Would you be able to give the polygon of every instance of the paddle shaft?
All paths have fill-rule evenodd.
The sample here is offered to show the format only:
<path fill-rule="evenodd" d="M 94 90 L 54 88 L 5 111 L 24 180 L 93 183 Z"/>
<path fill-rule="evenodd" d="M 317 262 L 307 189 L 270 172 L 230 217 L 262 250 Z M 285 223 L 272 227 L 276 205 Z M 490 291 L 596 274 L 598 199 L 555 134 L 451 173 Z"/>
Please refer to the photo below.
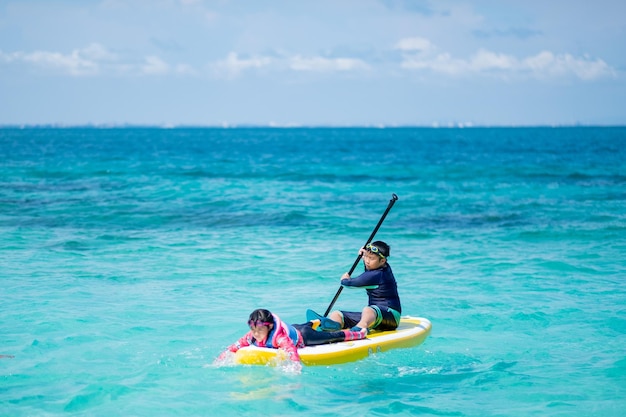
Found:
<path fill-rule="evenodd" d="M 397 195 L 394 192 L 390 201 L 385 211 L 374 229 L 366 242 L 363 246 L 363 250 L 372 241 L 375 235 L 382 224 L 388 213 L 394 204 L 398 199 Z M 324 314 L 324 318 L 328 315 L 342 291 L 344 286 L 340 286 L 333 299 Z M 356 259 L 347 275 L 351 275 L 357 266 L 361 259 L 362 255 L 360 253 Z"/>

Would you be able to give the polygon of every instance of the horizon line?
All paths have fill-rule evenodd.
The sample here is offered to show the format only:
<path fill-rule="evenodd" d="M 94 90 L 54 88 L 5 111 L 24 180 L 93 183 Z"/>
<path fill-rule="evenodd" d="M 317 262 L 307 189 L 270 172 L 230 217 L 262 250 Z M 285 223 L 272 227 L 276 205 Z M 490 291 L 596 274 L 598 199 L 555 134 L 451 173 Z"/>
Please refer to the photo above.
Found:
<path fill-rule="evenodd" d="M 457 123 L 407 124 L 348 124 L 344 125 L 334 124 L 281 124 L 271 123 L 265 124 L 243 123 L 237 124 L 233 123 L 211 124 L 173 124 L 109 123 L 90 123 L 76 124 L 54 123 L 37 123 L 33 124 L 0 124 L 0 129 L 24 129 L 47 128 L 69 129 L 76 128 L 110 129 L 121 128 L 178 129 L 245 129 L 260 128 L 291 129 L 339 128 L 365 128 L 369 129 L 418 128 L 446 129 L 453 128 L 564 128 L 585 127 L 626 127 L 626 124 L 606 124 L 598 123 L 586 124 L 582 123 L 522 124 L 489 124 Z"/>

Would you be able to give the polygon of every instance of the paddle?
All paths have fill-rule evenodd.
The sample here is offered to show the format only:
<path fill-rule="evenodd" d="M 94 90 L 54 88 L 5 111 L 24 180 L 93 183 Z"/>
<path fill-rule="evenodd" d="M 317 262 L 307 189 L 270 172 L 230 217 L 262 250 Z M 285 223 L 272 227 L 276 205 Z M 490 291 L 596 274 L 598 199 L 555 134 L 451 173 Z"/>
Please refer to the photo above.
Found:
<path fill-rule="evenodd" d="M 372 241 L 374 237 L 393 205 L 398 199 L 398 197 L 394 192 L 390 201 L 385 211 L 371 234 L 366 242 L 363 246 L 363 249 Z M 343 289 L 343 286 L 340 286 L 333 299 L 324 314 L 324 317 L 328 316 L 329 313 L 339 296 Z M 348 275 L 351 275 L 361 259 L 361 254 L 359 254 L 356 259 L 349 272 L 348 271 Z"/>

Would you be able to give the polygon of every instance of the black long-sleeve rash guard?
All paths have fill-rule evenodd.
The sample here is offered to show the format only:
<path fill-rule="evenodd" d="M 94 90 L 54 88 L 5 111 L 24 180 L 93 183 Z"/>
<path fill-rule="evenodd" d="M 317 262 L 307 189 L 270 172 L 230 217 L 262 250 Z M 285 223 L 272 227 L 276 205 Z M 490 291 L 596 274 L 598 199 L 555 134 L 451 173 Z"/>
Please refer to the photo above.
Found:
<path fill-rule="evenodd" d="M 389 307 L 401 314 L 401 304 L 397 289 L 397 284 L 391 268 L 389 264 L 385 264 L 383 267 L 375 270 L 367 270 L 359 276 L 354 278 L 341 280 L 341 285 L 348 287 L 354 287 L 365 288 L 367 292 L 369 300 L 369 305 L 376 305 L 380 307 Z"/>

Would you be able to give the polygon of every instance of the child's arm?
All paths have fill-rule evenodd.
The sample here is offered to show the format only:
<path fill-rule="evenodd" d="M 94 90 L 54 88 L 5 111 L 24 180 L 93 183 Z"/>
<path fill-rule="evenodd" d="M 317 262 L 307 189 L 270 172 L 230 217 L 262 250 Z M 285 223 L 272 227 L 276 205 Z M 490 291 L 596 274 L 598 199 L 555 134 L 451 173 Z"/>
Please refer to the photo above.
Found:
<path fill-rule="evenodd" d="M 280 335 L 277 340 L 277 347 L 286 351 L 290 359 L 295 362 L 300 362 L 300 358 L 297 349 L 293 343 L 293 341 L 289 337 L 285 335 Z"/>
<path fill-rule="evenodd" d="M 251 334 L 250 332 L 245 335 L 241 337 L 238 341 L 231 345 L 223 352 L 219 355 L 218 360 L 224 359 L 228 353 L 229 352 L 233 352 L 233 353 L 237 352 L 240 348 L 247 346 L 250 346 L 251 342 Z"/>
<path fill-rule="evenodd" d="M 341 286 L 352 287 L 357 287 L 361 288 L 370 289 L 376 288 L 379 284 L 379 271 L 376 270 L 372 271 L 365 271 L 360 275 L 352 279 L 347 273 L 342 276 L 341 281 Z"/>

